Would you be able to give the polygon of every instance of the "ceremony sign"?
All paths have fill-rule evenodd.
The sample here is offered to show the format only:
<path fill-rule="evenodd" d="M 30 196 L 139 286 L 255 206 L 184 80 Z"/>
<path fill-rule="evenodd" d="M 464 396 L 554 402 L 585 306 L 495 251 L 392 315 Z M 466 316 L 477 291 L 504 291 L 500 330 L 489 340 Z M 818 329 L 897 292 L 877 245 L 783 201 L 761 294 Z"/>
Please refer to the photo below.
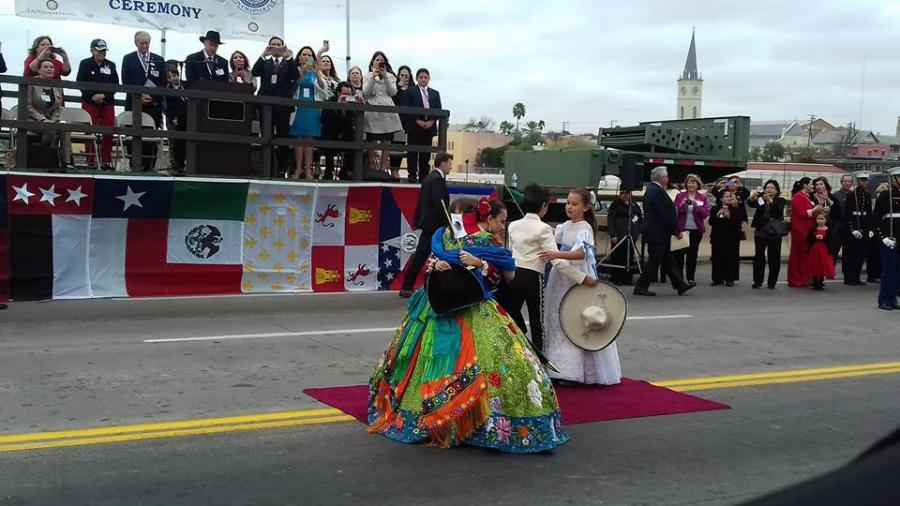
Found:
<path fill-rule="evenodd" d="M 284 0 L 15 0 L 16 16 L 43 19 L 104 23 L 200 34 L 212 29 L 221 33 L 223 39 L 238 39 L 265 42 L 272 36 L 281 36 L 284 31 Z"/>

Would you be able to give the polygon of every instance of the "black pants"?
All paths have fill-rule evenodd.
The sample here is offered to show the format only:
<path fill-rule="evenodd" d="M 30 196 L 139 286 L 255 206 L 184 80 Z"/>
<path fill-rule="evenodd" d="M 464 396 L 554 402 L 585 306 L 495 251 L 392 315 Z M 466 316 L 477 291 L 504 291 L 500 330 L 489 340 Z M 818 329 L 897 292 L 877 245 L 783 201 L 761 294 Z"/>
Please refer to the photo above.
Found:
<path fill-rule="evenodd" d="M 687 285 L 683 278 L 675 269 L 674 263 L 670 249 L 670 240 L 662 242 L 655 242 L 647 243 L 648 260 L 640 277 L 635 287 L 635 292 L 647 290 L 655 273 L 662 271 L 667 276 L 673 288 L 677 290 L 684 289 Z"/>
<path fill-rule="evenodd" d="M 525 332 L 524 319 L 521 313 L 521 308 L 524 302 L 528 310 L 530 327 L 528 333 L 535 348 L 539 350 L 543 350 L 543 327 L 542 318 L 543 314 L 542 293 L 543 278 L 542 274 L 532 270 L 523 268 L 517 268 L 515 277 L 512 282 L 511 287 L 516 297 L 516 311 L 520 320 L 516 323 Z M 515 321 L 517 315 L 510 313 Z"/>
<path fill-rule="evenodd" d="M 882 265 L 883 264 L 881 252 L 882 242 L 878 240 L 876 234 L 876 239 L 868 241 L 868 247 L 866 263 L 867 280 L 870 281 L 881 279 Z"/>
<path fill-rule="evenodd" d="M 848 232 L 845 241 L 843 250 L 842 265 L 844 281 L 852 283 L 861 281 L 861 274 L 863 265 L 870 248 L 870 243 L 867 230 L 861 230 L 863 237 L 858 240 Z"/>
<path fill-rule="evenodd" d="M 419 152 L 409 151 L 407 155 L 407 168 L 410 181 L 416 180 L 421 182 L 429 172 L 430 158 L 431 154 L 427 152 Z M 408 134 L 408 144 L 411 146 L 417 145 L 432 146 L 433 136 L 430 132 L 415 125 L 410 127 Z"/>
<path fill-rule="evenodd" d="M 402 290 L 412 290 L 419 273 L 431 254 L 431 241 L 435 231 L 423 229 L 421 234 L 415 251 L 410 260 L 408 269 L 405 274 L 402 286 Z"/>
<path fill-rule="evenodd" d="M 292 111 L 288 109 L 273 108 L 272 112 L 273 130 L 273 138 L 289 138 L 290 116 Z M 277 146 L 273 149 L 275 157 L 275 167 L 274 172 L 276 176 L 283 177 L 290 172 L 292 148 L 288 146 Z"/>
<path fill-rule="evenodd" d="M 753 262 L 753 284 L 762 285 L 767 264 L 769 271 L 767 281 L 768 286 L 775 286 L 779 277 L 781 265 L 781 253 L 782 239 L 763 239 L 759 237 L 754 237 L 755 251 Z"/>
<path fill-rule="evenodd" d="M 186 158 L 186 140 L 170 139 L 172 167 L 179 172 L 184 171 Z M 169 130 L 184 131 L 185 127 L 186 118 L 179 117 L 175 118 L 168 118 L 168 122 L 167 126 Z M 177 119 L 177 126 L 172 123 L 172 119 Z"/>
<path fill-rule="evenodd" d="M 673 254 L 676 267 L 679 273 L 683 274 L 685 279 L 689 281 L 694 281 L 695 277 L 699 246 L 703 236 L 699 230 L 689 230 L 684 232 L 689 234 L 689 247 L 678 251 Z"/>
<path fill-rule="evenodd" d="M 714 283 L 725 282 L 733 282 L 739 279 L 739 259 L 740 239 L 739 236 L 734 238 L 729 237 L 717 239 L 711 239 L 711 250 L 712 280 Z"/>
<path fill-rule="evenodd" d="M 507 280 L 502 278 L 497 288 L 492 294 L 495 300 L 510 316 L 524 335 L 527 329 L 521 310 L 521 302 L 513 291 L 511 283 L 506 281 Z"/>

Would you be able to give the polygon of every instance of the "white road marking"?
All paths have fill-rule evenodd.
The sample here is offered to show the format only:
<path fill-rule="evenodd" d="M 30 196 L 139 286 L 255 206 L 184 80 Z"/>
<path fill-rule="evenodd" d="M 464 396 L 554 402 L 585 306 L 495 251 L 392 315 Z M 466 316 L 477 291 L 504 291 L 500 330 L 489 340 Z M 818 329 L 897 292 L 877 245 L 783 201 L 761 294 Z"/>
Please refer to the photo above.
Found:
<path fill-rule="evenodd" d="M 340 329 L 296 332 L 261 333 L 255 334 L 241 334 L 206 336 L 198 336 L 179 338 L 148 339 L 141 342 L 148 344 L 207 341 L 215 341 L 249 339 L 259 339 L 337 335 L 377 333 L 394 332 L 398 327 L 379 327 L 375 328 Z M 636 316 L 628 317 L 627 320 L 654 320 L 691 318 L 691 315 L 683 314 L 668 315 Z"/>

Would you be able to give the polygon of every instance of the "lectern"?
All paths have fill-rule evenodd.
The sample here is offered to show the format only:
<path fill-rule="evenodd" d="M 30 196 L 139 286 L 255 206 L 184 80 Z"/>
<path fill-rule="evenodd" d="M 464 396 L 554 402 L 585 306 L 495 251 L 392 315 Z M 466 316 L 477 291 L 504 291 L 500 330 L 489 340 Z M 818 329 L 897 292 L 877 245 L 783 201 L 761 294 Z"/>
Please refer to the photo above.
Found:
<path fill-rule="evenodd" d="M 198 107 L 197 132 L 231 135 L 251 135 L 256 109 L 252 104 L 238 100 L 201 99 Z M 251 162 L 251 143 L 222 143 L 197 141 L 197 155 L 196 174 L 203 175 L 246 177 L 258 176 Z M 234 93 L 252 95 L 252 85 L 249 84 L 202 80 L 193 84 L 192 90 Z"/>

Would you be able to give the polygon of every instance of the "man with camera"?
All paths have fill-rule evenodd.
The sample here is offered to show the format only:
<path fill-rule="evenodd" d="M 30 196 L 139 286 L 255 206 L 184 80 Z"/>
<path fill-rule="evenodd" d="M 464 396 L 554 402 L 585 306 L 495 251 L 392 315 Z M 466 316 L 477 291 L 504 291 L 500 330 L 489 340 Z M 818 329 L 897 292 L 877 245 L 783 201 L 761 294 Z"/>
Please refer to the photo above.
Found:
<path fill-rule="evenodd" d="M 300 76 L 298 67 L 291 51 L 280 37 L 273 36 L 269 41 L 264 51 L 252 67 L 251 74 L 260 80 L 259 96 L 292 98 L 296 83 Z M 272 115 L 273 137 L 278 138 L 287 138 L 290 126 L 290 116 L 294 109 L 292 106 L 272 106 Z M 284 177 L 290 171 L 290 147 L 277 145 L 274 149 L 276 163 L 275 168 L 275 174 Z M 262 109 L 259 116 L 262 118 Z"/>

